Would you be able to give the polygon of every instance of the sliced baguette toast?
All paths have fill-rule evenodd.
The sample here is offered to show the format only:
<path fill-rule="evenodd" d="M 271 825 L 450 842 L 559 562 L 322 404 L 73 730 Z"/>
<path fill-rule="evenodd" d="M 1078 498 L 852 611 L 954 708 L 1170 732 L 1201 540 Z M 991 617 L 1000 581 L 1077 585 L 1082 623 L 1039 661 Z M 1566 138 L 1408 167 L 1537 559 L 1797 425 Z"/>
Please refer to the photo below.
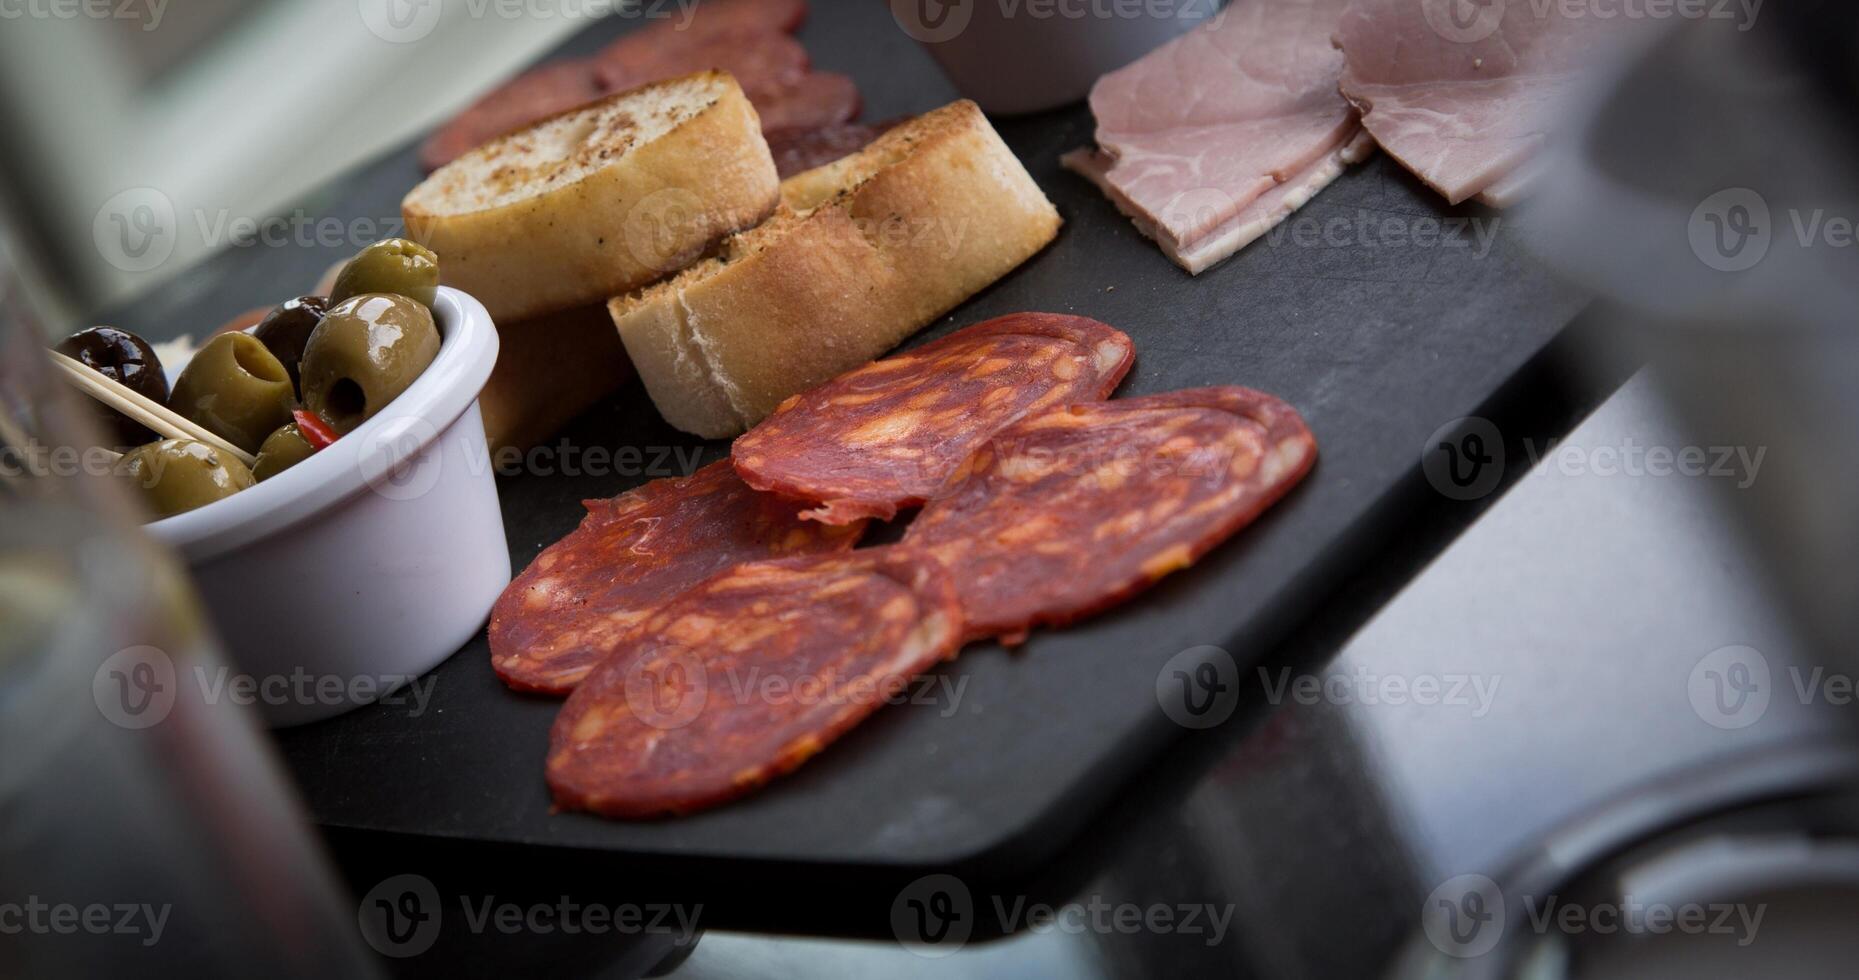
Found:
<path fill-rule="evenodd" d="M 439 254 L 444 282 L 478 297 L 495 320 L 520 320 L 600 303 L 675 271 L 709 250 L 724 235 L 760 223 L 779 202 L 779 182 L 756 113 L 731 75 L 713 70 L 647 85 L 556 115 L 478 147 L 432 174 L 404 198 L 402 210 L 410 235 Z"/>
<path fill-rule="evenodd" d="M 1053 239 L 1061 223 L 1057 212 L 973 102 L 962 100 L 897 126 L 858 153 L 792 178 L 783 187 L 784 205 L 766 223 L 726 239 L 717 253 L 669 280 L 612 300 L 610 310 L 626 349 L 663 417 L 680 429 L 710 438 L 730 437 L 757 423 L 784 400 L 881 354 L 1025 261 Z"/>

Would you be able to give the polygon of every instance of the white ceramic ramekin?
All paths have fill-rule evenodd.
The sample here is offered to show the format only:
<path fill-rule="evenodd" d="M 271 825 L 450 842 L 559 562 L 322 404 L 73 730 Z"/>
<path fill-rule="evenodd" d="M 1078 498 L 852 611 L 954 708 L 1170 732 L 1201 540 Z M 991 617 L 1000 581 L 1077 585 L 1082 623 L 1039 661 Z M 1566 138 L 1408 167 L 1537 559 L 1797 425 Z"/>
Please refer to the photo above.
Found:
<path fill-rule="evenodd" d="M 505 533 L 477 400 L 498 355 L 498 338 L 486 309 L 468 294 L 442 287 L 434 307 L 442 346 L 433 364 L 385 410 L 319 453 L 267 481 L 213 504 L 148 524 L 145 530 L 183 555 L 240 679 L 198 679 L 221 696 L 250 701 L 274 727 L 328 718 L 394 692 L 451 655 L 478 631 L 511 575 Z"/>

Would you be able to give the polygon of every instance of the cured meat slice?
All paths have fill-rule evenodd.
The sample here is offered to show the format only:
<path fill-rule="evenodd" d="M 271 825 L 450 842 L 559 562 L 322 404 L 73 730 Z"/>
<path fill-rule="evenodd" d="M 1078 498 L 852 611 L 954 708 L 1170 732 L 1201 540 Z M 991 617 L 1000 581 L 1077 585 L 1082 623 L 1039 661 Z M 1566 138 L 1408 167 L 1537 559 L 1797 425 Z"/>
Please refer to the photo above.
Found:
<path fill-rule="evenodd" d="M 848 76 L 827 72 L 810 72 L 784 88 L 762 93 L 749 93 L 766 131 L 802 127 L 824 127 L 847 122 L 857 116 L 862 108 L 862 98 L 855 82 Z"/>
<path fill-rule="evenodd" d="M 1244 207 L 1233 217 L 1172 258 L 1191 272 L 1197 273 L 1236 253 L 1239 249 L 1266 235 L 1341 176 L 1349 166 L 1365 160 L 1374 153 L 1375 145 L 1365 132 L 1358 130 L 1350 140 L 1297 174 L 1279 183 Z"/>
<path fill-rule="evenodd" d="M 1339 82 L 1342 93 L 1363 111 L 1363 124 L 1385 150 L 1454 205 L 1492 188 L 1536 154 L 1550 133 L 1556 113 L 1586 69 L 1605 53 L 1605 43 L 1631 29 L 1614 18 L 1597 18 L 1588 10 L 1530 0 L 1486 0 L 1477 4 L 1445 0 L 1356 0 L 1341 20 L 1334 40 L 1347 62 Z M 1515 200 L 1523 186 L 1521 182 L 1494 189 L 1494 203 Z"/>
<path fill-rule="evenodd" d="M 546 776 L 559 807 L 628 818 L 687 813 L 731 800 L 793 769 L 896 695 L 916 675 L 957 652 L 962 634 L 959 603 L 948 571 L 926 555 L 893 548 L 870 548 L 853 553 L 738 565 L 699 585 L 653 616 L 634 641 L 605 661 L 569 698 L 553 726 Z"/>
<path fill-rule="evenodd" d="M 420 162 L 428 171 L 435 170 L 468 151 L 497 136 L 596 99 L 604 93 L 595 76 L 592 61 L 572 60 L 542 65 L 516 77 L 481 98 L 425 140 L 419 152 Z"/>
<path fill-rule="evenodd" d="M 686 16 L 657 17 L 620 37 L 592 59 L 577 59 L 544 64 L 491 91 L 428 138 L 419 151 L 421 165 L 430 172 L 490 139 L 616 91 L 715 67 L 731 71 L 750 98 L 788 99 L 797 86 L 810 85 L 806 51 L 789 36 L 806 19 L 806 0 L 708 0 Z"/>
<path fill-rule="evenodd" d="M 1236 253 L 1240 249 L 1266 235 L 1340 176 L 1348 166 L 1366 160 L 1374 151 L 1374 142 L 1360 129 L 1350 141 L 1253 200 L 1233 216 L 1185 247 L 1166 236 L 1152 236 L 1167 256 L 1194 275 Z M 1066 155 L 1061 161 L 1069 168 L 1091 180 L 1127 214 L 1138 213 L 1139 207 L 1121 196 L 1121 192 L 1105 178 L 1113 163 L 1100 151 L 1081 149 Z"/>
<path fill-rule="evenodd" d="M 889 128 L 891 123 L 871 124 L 853 123 L 768 129 L 764 120 L 767 141 L 781 179 L 827 164 L 862 149 Z"/>
<path fill-rule="evenodd" d="M 710 43 L 718 37 L 729 38 L 739 45 L 750 38 L 792 34 L 804 20 L 808 11 L 804 0 L 712 0 L 699 4 L 690 14 L 649 18 L 646 23 L 621 35 L 595 56 L 603 77 L 611 87 L 621 88 L 644 84 L 652 78 L 633 80 L 645 66 L 666 63 L 665 59 L 693 51 L 708 50 L 710 56 L 728 57 L 728 51 L 720 51 Z M 718 63 L 671 71 L 671 76 L 725 65 Z M 738 79 L 747 92 L 748 83 Z"/>
<path fill-rule="evenodd" d="M 1064 625 L 1117 605 L 1171 572 L 1184 568 L 1250 522 L 1304 477 L 1316 460 L 1315 440 L 1295 410 L 1272 396 L 1241 387 L 1220 387 L 1068 406 L 1029 417 L 1002 432 L 968 459 L 943 495 L 925 506 L 899 546 L 926 550 L 948 565 L 956 577 L 970 638 L 997 636 L 1017 644 L 1033 625 Z"/>
<path fill-rule="evenodd" d="M 703 32 L 686 35 L 658 28 L 624 36 L 597 56 L 595 70 L 598 81 L 607 91 L 619 91 L 704 70 L 721 69 L 732 74 L 752 101 L 774 96 L 801 82 L 808 75 L 809 58 L 805 49 L 790 35 L 770 30 Z"/>
<path fill-rule="evenodd" d="M 725 460 L 705 467 L 688 478 L 658 480 L 609 500 L 587 501 L 588 513 L 576 530 L 543 551 L 506 589 L 492 609 L 488 633 L 494 669 L 507 685 L 516 690 L 565 696 L 640 623 L 686 589 L 728 566 L 744 561 L 844 551 L 855 546 L 863 526 L 830 527 L 799 520 L 796 505 L 757 493 L 741 482 Z"/>
<path fill-rule="evenodd" d="M 1107 398 L 1130 368 L 1135 350 L 1127 334 L 1085 317 L 1024 312 L 978 323 L 918 348 L 875 361 L 783 402 L 766 420 L 736 440 L 731 455 L 737 471 L 750 486 L 819 505 L 801 516 L 832 525 L 871 517 L 887 519 L 930 498 L 966 457 L 997 431 L 1025 415 L 1061 405 Z"/>
<path fill-rule="evenodd" d="M 1089 99 L 1097 124 L 1097 151 L 1069 154 L 1064 162 L 1098 184 L 1167 254 L 1194 274 L 1218 262 L 1263 232 L 1251 229 L 1263 220 L 1265 230 L 1340 174 L 1341 151 L 1349 146 L 1358 128 L 1354 110 L 1336 89 L 1343 62 L 1330 38 L 1349 0 L 1236 0 L 1223 13 L 1133 63 L 1098 80 Z M 1263 210 L 1248 211 L 1256 200 L 1289 182 L 1296 185 Z"/>
<path fill-rule="evenodd" d="M 703 0 L 686 18 L 683 13 L 685 5 L 673 5 L 678 13 L 654 20 L 654 27 L 678 35 L 684 35 L 751 30 L 768 30 L 791 34 L 798 30 L 808 15 L 807 0 Z"/>

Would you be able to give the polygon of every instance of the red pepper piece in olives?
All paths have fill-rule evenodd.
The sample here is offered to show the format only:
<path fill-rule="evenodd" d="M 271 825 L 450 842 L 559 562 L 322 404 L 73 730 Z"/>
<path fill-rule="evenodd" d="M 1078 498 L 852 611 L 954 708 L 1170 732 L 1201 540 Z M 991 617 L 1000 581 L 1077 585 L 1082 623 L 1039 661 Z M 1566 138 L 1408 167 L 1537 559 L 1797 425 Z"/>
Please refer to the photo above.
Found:
<path fill-rule="evenodd" d="M 151 345 L 133 333 L 112 327 L 98 326 L 81 331 L 59 342 L 55 349 L 134 391 L 165 406 L 169 398 L 169 383 L 163 368 Z M 110 446 L 119 447 L 141 445 L 156 438 L 155 434 L 140 424 L 90 399 L 84 399 L 91 404 Z"/>
<path fill-rule="evenodd" d="M 253 331 L 253 336 L 263 343 L 286 369 L 294 389 L 300 389 L 300 364 L 309 336 L 327 312 L 329 304 L 325 298 L 317 296 L 303 296 L 285 302 L 274 309 L 260 321 Z"/>

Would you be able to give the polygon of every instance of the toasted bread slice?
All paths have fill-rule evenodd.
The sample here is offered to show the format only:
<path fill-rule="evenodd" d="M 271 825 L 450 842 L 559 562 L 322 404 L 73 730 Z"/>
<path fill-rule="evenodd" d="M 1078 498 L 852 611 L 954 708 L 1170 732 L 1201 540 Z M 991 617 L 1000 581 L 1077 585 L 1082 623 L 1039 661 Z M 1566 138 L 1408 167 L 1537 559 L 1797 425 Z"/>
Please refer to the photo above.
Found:
<path fill-rule="evenodd" d="M 405 198 L 401 208 L 411 236 L 439 253 L 444 282 L 476 296 L 496 320 L 520 320 L 595 304 L 669 274 L 705 253 L 725 234 L 760 223 L 777 205 L 780 185 L 756 113 L 731 75 L 710 71 L 643 86 L 549 118 L 478 147 L 432 174 Z"/>
<path fill-rule="evenodd" d="M 1022 263 L 1054 238 L 1061 222 L 1055 209 L 973 102 L 959 101 L 899 125 L 858 153 L 789 179 L 782 192 L 787 203 L 766 223 L 726 239 L 717 253 L 669 280 L 612 300 L 610 311 L 632 360 L 663 417 L 680 429 L 713 439 L 738 434 L 764 417 L 786 398 L 874 358 Z"/>

